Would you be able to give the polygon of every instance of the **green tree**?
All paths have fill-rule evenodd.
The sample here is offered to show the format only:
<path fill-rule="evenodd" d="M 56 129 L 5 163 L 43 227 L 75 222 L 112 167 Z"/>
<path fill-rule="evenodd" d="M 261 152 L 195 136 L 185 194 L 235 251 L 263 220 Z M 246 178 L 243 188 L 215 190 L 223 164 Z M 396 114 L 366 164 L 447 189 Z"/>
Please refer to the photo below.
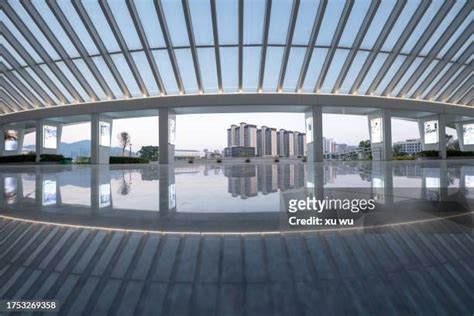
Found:
<path fill-rule="evenodd" d="M 127 132 L 121 132 L 117 134 L 117 138 L 122 149 L 122 156 L 124 156 L 125 150 L 127 146 L 131 143 L 131 137 L 129 133 Z"/>
<path fill-rule="evenodd" d="M 359 142 L 359 147 L 362 148 L 370 149 L 371 148 L 371 144 L 370 140 L 364 140 Z"/>
<path fill-rule="evenodd" d="M 159 156 L 159 147 L 157 146 L 142 146 L 142 147 L 138 152 L 139 157 L 148 159 L 151 161 L 157 161 Z"/>

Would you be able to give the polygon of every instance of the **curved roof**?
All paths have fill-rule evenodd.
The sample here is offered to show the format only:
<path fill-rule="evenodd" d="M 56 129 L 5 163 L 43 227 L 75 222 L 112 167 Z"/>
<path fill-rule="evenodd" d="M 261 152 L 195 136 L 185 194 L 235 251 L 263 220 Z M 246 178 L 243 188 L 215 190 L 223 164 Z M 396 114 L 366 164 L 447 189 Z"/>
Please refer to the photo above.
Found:
<path fill-rule="evenodd" d="M 415 99 L 473 106 L 473 1 L 435 0 L 431 1 L 411 0 L 318 0 L 183 0 L 97 1 L 47 0 L 43 1 L 7 0 L 2 3 L 0 28 L 3 35 L 0 45 L 0 113 L 5 114 L 33 109 L 106 100 L 138 98 L 153 96 L 241 93 L 289 93 L 371 95 Z"/>

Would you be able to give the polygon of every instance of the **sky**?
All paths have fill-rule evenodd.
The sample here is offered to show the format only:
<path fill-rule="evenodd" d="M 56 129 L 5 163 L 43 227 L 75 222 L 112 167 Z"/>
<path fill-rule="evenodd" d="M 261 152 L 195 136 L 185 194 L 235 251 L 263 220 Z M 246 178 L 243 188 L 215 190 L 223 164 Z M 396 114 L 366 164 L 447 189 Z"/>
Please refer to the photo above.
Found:
<path fill-rule="evenodd" d="M 265 126 L 296 131 L 305 132 L 304 119 L 304 114 L 300 113 L 247 113 L 227 114 L 193 114 L 177 116 L 176 145 L 177 149 L 193 149 L 202 151 L 203 149 L 216 150 L 222 150 L 227 144 L 227 129 L 233 124 L 244 122 L 257 125 L 258 127 Z M 323 137 L 334 139 L 338 143 L 345 143 L 351 145 L 356 145 L 361 141 L 369 138 L 367 116 L 328 114 L 323 114 Z M 114 120 L 112 132 L 112 146 L 119 146 L 117 134 L 123 131 L 129 132 L 131 136 L 132 150 L 137 151 L 143 146 L 150 145 L 158 145 L 158 117 L 153 117 L 138 118 Z M 419 137 L 418 127 L 416 122 L 397 119 L 392 119 L 392 138 L 393 142 Z M 62 142 L 70 143 L 90 138 L 90 123 L 65 126 L 63 129 Z M 25 145 L 34 144 L 34 137 L 31 133 L 25 139 Z"/>

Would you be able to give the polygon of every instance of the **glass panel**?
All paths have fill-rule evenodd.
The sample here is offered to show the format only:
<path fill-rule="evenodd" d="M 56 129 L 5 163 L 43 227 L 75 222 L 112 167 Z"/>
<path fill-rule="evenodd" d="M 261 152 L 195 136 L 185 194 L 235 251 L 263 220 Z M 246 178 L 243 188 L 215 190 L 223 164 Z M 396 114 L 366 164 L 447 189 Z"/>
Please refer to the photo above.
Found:
<path fill-rule="evenodd" d="M 244 44 L 261 44 L 263 36 L 263 29 L 265 10 L 265 1 L 245 0 L 244 5 L 244 11 L 243 40 Z"/>
<path fill-rule="evenodd" d="M 302 91 L 307 92 L 313 92 L 316 84 L 316 80 L 317 80 L 321 71 L 322 66 L 327 54 L 328 49 L 324 48 L 315 48 L 313 51 L 306 75 L 305 80 L 302 87 Z"/>
<path fill-rule="evenodd" d="M 388 54 L 384 53 L 379 53 L 375 59 L 373 63 L 358 90 L 357 94 L 361 95 L 366 94 L 371 94 L 367 90 L 382 66 L 388 56 Z"/>
<path fill-rule="evenodd" d="M 456 62 L 461 56 L 468 48 L 474 41 L 474 35 L 471 35 L 469 38 L 461 47 L 452 58 L 452 61 Z"/>
<path fill-rule="evenodd" d="M 9 3 L 12 7 L 15 12 L 20 18 L 27 27 L 46 51 L 52 60 L 59 59 L 59 56 L 55 50 L 33 20 L 31 18 L 20 3 L 21 2 L 9 0 Z"/>
<path fill-rule="evenodd" d="M 148 92 L 151 96 L 155 95 L 155 96 L 160 94 L 156 81 L 151 68 L 145 54 L 142 50 L 141 52 L 137 52 L 131 53 L 133 59 L 144 82 Z"/>
<path fill-rule="evenodd" d="M 128 88 L 132 96 L 142 96 L 142 94 L 134 77 L 132 71 L 131 71 L 123 54 L 119 53 L 120 54 L 114 54 L 110 55 L 115 65 L 124 81 Z"/>
<path fill-rule="evenodd" d="M 377 88 L 376 86 L 375 93 L 377 95 L 382 95 L 386 88 L 396 73 L 400 68 L 405 60 L 406 60 L 406 56 L 397 56 L 391 66 L 385 74 Z"/>
<path fill-rule="evenodd" d="M 79 69 L 79 70 L 99 98 L 103 100 L 107 99 L 107 96 L 102 89 L 90 70 L 86 64 L 82 59 L 75 59 L 74 62 Z"/>
<path fill-rule="evenodd" d="M 83 24 L 75 9 L 70 1 L 58 1 L 57 3 L 63 13 L 83 45 L 89 54 L 92 55 L 98 54 L 99 52 L 97 48 L 84 25 Z"/>
<path fill-rule="evenodd" d="M 281 47 L 268 47 L 266 55 L 265 68 L 263 84 L 263 91 L 275 92 L 277 89 L 277 85 L 279 78 L 280 71 L 281 67 L 283 54 L 285 49 Z"/>
<path fill-rule="evenodd" d="M 348 19 L 342 35 L 339 42 L 339 47 L 350 47 L 352 46 L 360 28 L 365 18 L 371 2 L 370 0 L 360 0 L 355 2 Z"/>
<path fill-rule="evenodd" d="M 190 49 L 175 49 L 175 54 L 180 74 L 184 87 L 186 93 L 197 93 L 198 89 L 195 71 L 194 64 Z"/>
<path fill-rule="evenodd" d="M 295 29 L 293 37 L 293 45 L 307 45 L 311 34 L 314 22 L 319 5 L 320 1 L 306 0 L 302 0 L 299 7 L 298 14 L 295 26 Z"/>
<path fill-rule="evenodd" d="M 246 91 L 256 92 L 258 88 L 259 73 L 260 65 L 261 51 L 261 47 L 245 47 L 243 50 L 243 90 Z"/>
<path fill-rule="evenodd" d="M 24 80 L 22 76 L 15 70 L 11 72 L 13 73 L 13 75 L 26 86 L 31 93 L 39 100 L 44 103 L 45 103 L 45 101 L 43 97 L 42 97 L 38 94 L 35 91 L 26 80 Z"/>
<path fill-rule="evenodd" d="M 167 50 L 159 50 L 157 51 L 153 51 L 153 55 L 161 76 L 167 94 L 179 94 L 179 90 L 171 64 Z"/>
<path fill-rule="evenodd" d="M 46 93 L 53 101 L 56 104 L 60 104 L 61 102 L 54 94 L 49 88 L 35 73 L 30 67 L 25 67 L 27 68 L 24 68 L 32 78 Z"/>
<path fill-rule="evenodd" d="M 27 64 L 26 62 L 17 52 L 3 36 L 0 36 L 1 42 L 2 44 L 6 49 L 20 65 L 21 66 L 27 66 Z"/>
<path fill-rule="evenodd" d="M 411 34 L 401 51 L 403 53 L 410 53 L 420 38 L 424 33 L 429 24 L 433 19 L 443 3 L 442 1 L 433 1 L 417 25 Z"/>
<path fill-rule="evenodd" d="M 161 0 L 163 10 L 171 39 L 172 44 L 174 47 L 179 46 L 189 46 L 189 41 L 184 14 L 181 1 L 171 0 Z"/>
<path fill-rule="evenodd" d="M 420 0 L 410 0 L 412 1 L 407 1 L 405 6 L 397 20 L 394 26 L 387 37 L 382 47 L 382 50 L 387 51 L 391 51 L 399 38 L 411 19 L 421 2 Z"/>
<path fill-rule="evenodd" d="M 66 98 L 65 103 L 71 103 L 74 99 L 68 91 L 60 81 L 52 72 L 49 68 L 49 67 L 44 64 L 40 66 L 47 76 L 52 81 L 65 97 Z"/>
<path fill-rule="evenodd" d="M 213 45 L 214 43 L 212 23 L 211 10 L 209 1 L 195 0 L 189 0 L 189 6 L 193 29 L 196 45 Z"/>
<path fill-rule="evenodd" d="M 322 21 L 320 30 L 324 30 L 324 32 L 319 31 L 317 42 L 316 40 L 316 45 L 321 46 L 330 46 L 335 31 L 344 7 L 344 0 L 335 0 L 333 1 L 328 1 L 325 13 Z"/>
<path fill-rule="evenodd" d="M 434 33 L 431 34 L 430 38 L 426 44 L 423 48 L 420 53 L 423 55 L 427 55 L 442 35 L 452 22 L 453 20 L 465 4 L 465 1 L 457 1 L 449 12 L 440 24 L 439 24 Z M 470 18 L 469 23 L 473 22 Z"/>
<path fill-rule="evenodd" d="M 3 63 L 7 69 L 12 69 L 13 67 L 7 62 L 3 56 L 0 56 L 0 63 Z M 2 42 L 3 43 L 4 43 L 4 39 L 3 36 L 0 36 L 0 38 Z"/>
<path fill-rule="evenodd" d="M 330 66 L 329 67 L 328 72 L 324 81 L 321 88 L 321 91 L 327 93 L 331 92 L 333 88 L 335 83 L 349 52 L 349 50 L 341 49 L 337 49 L 335 53 Z"/>
<path fill-rule="evenodd" d="M 1 74 L 0 77 L 4 79 L 6 82 L 10 84 L 15 91 L 17 93 L 30 102 L 27 102 L 34 104 L 34 101 L 32 100 L 21 91 L 18 86 L 11 82 L 9 78 L 3 74 Z M 7 92 L 9 92 L 8 90 Z"/>
<path fill-rule="evenodd" d="M 223 87 L 223 92 L 236 92 L 238 89 L 238 48 L 222 48 L 221 46 L 220 51 L 221 64 Z"/>
<path fill-rule="evenodd" d="M 217 21 L 218 30 L 219 38 L 219 42 L 221 45 L 234 44 L 238 43 L 238 0 L 227 0 L 225 1 L 216 1 Z"/>
<path fill-rule="evenodd" d="M 354 82 L 363 66 L 366 60 L 369 55 L 369 52 L 365 51 L 359 51 L 356 55 L 342 84 L 340 87 L 339 92 L 341 94 L 345 94 L 349 93 L 351 89 Z"/>
<path fill-rule="evenodd" d="M 372 22 L 365 36 L 363 42 L 362 40 L 361 48 L 366 49 L 372 49 L 390 15 L 396 3 L 396 0 L 386 0 L 382 1 Z"/>
<path fill-rule="evenodd" d="M 218 85 L 216 67 L 216 62 L 214 48 L 198 48 L 197 51 L 198 55 L 202 81 L 204 92 L 209 93 L 214 93 L 218 92 Z"/>
<path fill-rule="evenodd" d="M 120 99 L 124 97 L 123 91 L 122 90 L 113 76 L 109 68 L 105 62 L 102 56 L 98 56 L 92 58 L 93 61 L 106 82 L 109 87 L 116 98 Z M 110 97 L 112 96 L 107 96 Z"/>
<path fill-rule="evenodd" d="M 90 97 L 82 87 L 79 82 L 76 78 L 72 73 L 69 68 L 64 62 L 60 61 L 55 63 L 63 73 L 66 78 L 68 78 L 69 82 L 74 86 L 76 90 L 83 99 L 87 101 L 90 101 Z"/>
<path fill-rule="evenodd" d="M 115 52 L 120 51 L 120 49 L 113 33 L 106 19 L 100 6 L 96 0 L 84 0 L 82 2 L 88 15 L 105 46 L 108 52 Z"/>
<path fill-rule="evenodd" d="M 292 5 L 293 1 L 283 0 L 274 0 L 272 3 L 270 19 L 269 31 L 268 42 L 270 44 L 285 44 L 287 35 L 291 12 L 292 12 Z"/>
<path fill-rule="evenodd" d="M 286 70 L 285 78 L 283 86 L 283 91 L 289 91 L 293 92 L 296 89 L 301 70 L 301 68 L 304 58 L 306 52 L 306 48 L 292 47 L 290 53 Z"/>
<path fill-rule="evenodd" d="M 121 33 L 127 45 L 128 49 L 133 50 L 138 49 L 142 49 L 141 43 L 134 25 L 132 20 L 127 6 L 124 0 L 116 0 L 112 1 L 108 1 L 109 6 L 113 14 L 114 19 L 118 25 L 119 30 Z"/>
<path fill-rule="evenodd" d="M 43 62 L 43 61 L 37 53 L 36 51 L 31 45 L 23 36 L 5 14 L 3 11 L 0 11 L 0 21 L 2 21 L 5 25 L 8 30 L 12 33 L 16 40 L 20 42 L 20 43 L 30 55 L 33 58 L 35 62 L 39 63 Z M 4 39 L 1 43 L 5 43 Z"/>
<path fill-rule="evenodd" d="M 438 63 L 440 61 L 433 60 L 425 70 L 420 77 L 410 89 L 406 94 L 406 96 L 411 96 L 412 98 L 412 95 L 425 79 L 432 70 Z"/>
<path fill-rule="evenodd" d="M 166 46 L 164 40 L 163 35 L 156 12 L 156 10 L 153 1 L 142 0 L 138 0 L 134 2 L 139 16 L 140 21 L 143 27 L 146 37 L 151 48 L 157 48 Z"/>
<path fill-rule="evenodd" d="M 467 28 L 474 20 L 474 13 L 471 13 L 460 26 L 456 31 L 448 40 L 437 56 L 437 58 L 438 58 L 442 59 L 444 56 L 453 45 L 457 39 L 461 36 L 461 34 L 465 32 Z"/>
<path fill-rule="evenodd" d="M 455 89 L 450 90 L 443 101 L 442 99 L 441 101 L 446 102 L 446 101 L 451 99 L 451 97 L 452 97 L 460 91 L 459 89 L 465 85 L 467 81 L 472 81 L 472 77 L 471 76 L 467 76 L 459 82 L 460 83 L 453 88 Z M 458 75 L 459 75 L 460 71 L 464 70 L 465 67 L 463 66 L 456 74 L 456 75 L 452 77 L 448 83 L 449 85 L 453 79 L 454 80 Z M 451 102 L 455 102 L 463 96 L 461 93 L 460 96 L 459 94 L 457 99 L 451 100 Z M 461 90 L 465 92 L 468 90 Z M 472 83 L 470 86 L 472 87 Z"/>
<path fill-rule="evenodd" d="M 400 92 L 403 87 L 418 67 L 423 60 L 423 58 L 419 57 L 413 61 L 413 62 L 402 77 L 401 78 L 399 82 L 391 92 L 389 92 L 389 95 L 393 96 L 397 96 Z"/>
<path fill-rule="evenodd" d="M 72 58 L 80 56 L 78 52 L 72 43 L 69 37 L 59 23 L 54 15 L 49 8 L 46 2 L 38 1 L 33 1 L 31 2 L 38 11 L 44 21 L 48 26 L 51 32 L 53 32 L 55 37 L 65 50 L 69 56 Z"/>

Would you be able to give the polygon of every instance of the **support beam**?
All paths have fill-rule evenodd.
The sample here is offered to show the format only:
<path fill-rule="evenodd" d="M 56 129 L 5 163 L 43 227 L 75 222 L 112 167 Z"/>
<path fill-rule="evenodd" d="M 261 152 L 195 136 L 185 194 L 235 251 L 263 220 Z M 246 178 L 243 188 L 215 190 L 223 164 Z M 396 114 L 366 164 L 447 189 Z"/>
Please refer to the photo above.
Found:
<path fill-rule="evenodd" d="M 372 158 L 375 161 L 392 161 L 392 142 L 391 113 L 389 109 L 385 109 L 376 111 L 368 116 L 368 125 L 371 144 L 371 148 Z"/>
<path fill-rule="evenodd" d="M 91 114 L 91 164 L 109 164 L 110 152 L 111 139 L 111 135 L 113 120 L 105 117 L 97 113 L 93 113 L 95 114 Z"/>
<path fill-rule="evenodd" d="M 163 108 L 159 110 L 159 164 L 169 164 L 174 162 L 174 151 L 175 147 L 174 143 L 176 123 L 174 111 L 167 108 Z"/>
<path fill-rule="evenodd" d="M 419 131 L 424 150 L 434 150 L 439 151 L 439 157 L 442 159 L 446 159 L 447 155 L 446 150 L 446 139 L 445 135 L 446 125 L 446 118 L 445 114 L 435 114 L 418 120 Z"/>
<path fill-rule="evenodd" d="M 305 114 L 306 138 L 308 149 L 308 162 L 323 162 L 323 130 L 322 107 L 320 106 L 312 106 Z"/>
<path fill-rule="evenodd" d="M 36 148 L 36 162 L 39 162 L 42 154 L 58 154 L 61 139 L 62 129 L 62 124 L 55 122 L 40 119 L 36 121 L 36 140 L 35 144 Z"/>

